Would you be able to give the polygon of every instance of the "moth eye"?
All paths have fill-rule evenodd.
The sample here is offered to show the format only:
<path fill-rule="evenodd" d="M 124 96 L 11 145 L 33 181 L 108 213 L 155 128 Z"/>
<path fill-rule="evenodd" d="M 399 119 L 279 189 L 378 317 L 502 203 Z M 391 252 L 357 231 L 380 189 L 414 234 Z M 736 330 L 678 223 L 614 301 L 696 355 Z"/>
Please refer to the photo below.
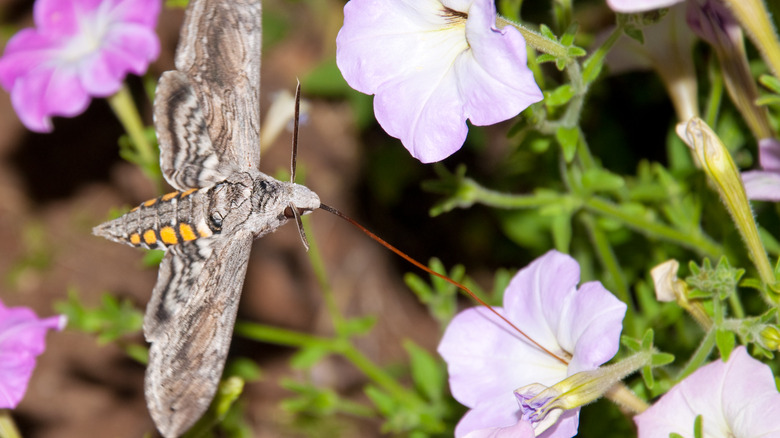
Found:
<path fill-rule="evenodd" d="M 215 212 L 211 214 L 210 219 L 212 225 L 215 230 L 220 230 L 222 226 L 223 218 L 222 214 L 218 212 Z"/>

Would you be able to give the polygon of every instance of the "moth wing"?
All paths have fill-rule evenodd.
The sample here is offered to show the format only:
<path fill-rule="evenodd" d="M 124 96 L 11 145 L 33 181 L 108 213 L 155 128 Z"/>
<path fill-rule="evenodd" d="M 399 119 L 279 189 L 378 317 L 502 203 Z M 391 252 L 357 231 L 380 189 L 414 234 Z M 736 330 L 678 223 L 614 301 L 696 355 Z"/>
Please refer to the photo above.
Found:
<path fill-rule="evenodd" d="M 176 68 L 187 76 L 201 107 L 211 141 L 221 162 L 234 164 L 241 170 L 258 169 L 260 161 L 259 137 L 260 127 L 259 101 L 260 85 L 261 31 L 261 5 L 259 0 L 234 0 L 230 1 L 204 0 L 191 2 L 187 10 L 175 59 Z"/>
<path fill-rule="evenodd" d="M 146 311 L 144 326 L 145 338 L 151 343 L 145 381 L 145 394 L 149 411 L 158 429 L 166 437 L 179 436 L 193 425 L 205 412 L 214 396 L 222 373 L 229 346 L 253 238 L 251 233 L 238 233 L 228 238 L 206 238 L 180 244 L 169 248 L 160 266 L 157 283 Z"/>
<path fill-rule="evenodd" d="M 225 180 L 238 169 L 236 162 L 222 159 L 212 143 L 201 105 L 195 92 L 186 75 L 178 71 L 167 71 L 161 76 L 156 92 L 154 107 L 154 121 L 160 147 L 160 162 L 163 175 L 170 185 L 180 191 L 198 187 L 206 187 Z"/>

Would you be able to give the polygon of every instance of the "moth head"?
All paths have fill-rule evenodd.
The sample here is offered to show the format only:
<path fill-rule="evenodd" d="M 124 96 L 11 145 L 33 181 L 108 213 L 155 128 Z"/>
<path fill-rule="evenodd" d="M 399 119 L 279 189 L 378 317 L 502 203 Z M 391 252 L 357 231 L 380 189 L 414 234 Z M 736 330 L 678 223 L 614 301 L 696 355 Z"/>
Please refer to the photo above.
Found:
<path fill-rule="evenodd" d="M 291 188 L 290 201 L 284 212 L 285 217 L 292 219 L 296 216 L 292 209 L 293 205 L 299 215 L 305 215 L 320 207 L 321 203 L 318 195 L 308 188 L 298 184 L 292 183 Z"/>

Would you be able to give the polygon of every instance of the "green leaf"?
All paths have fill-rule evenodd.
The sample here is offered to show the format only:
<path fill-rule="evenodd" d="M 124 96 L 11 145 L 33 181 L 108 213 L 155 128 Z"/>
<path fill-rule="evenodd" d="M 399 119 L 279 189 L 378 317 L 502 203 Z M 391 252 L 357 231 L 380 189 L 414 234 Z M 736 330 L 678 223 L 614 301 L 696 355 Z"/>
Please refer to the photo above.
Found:
<path fill-rule="evenodd" d="M 551 91 L 544 91 L 544 102 L 547 107 L 550 108 L 564 105 L 570 101 L 574 94 L 573 87 L 569 84 L 564 84 Z"/>
<path fill-rule="evenodd" d="M 653 347 L 654 337 L 654 333 L 653 329 L 647 329 L 644 334 L 641 342 L 641 346 L 642 350 L 647 351 L 651 351 L 652 347 Z"/>
<path fill-rule="evenodd" d="M 629 28 L 625 28 L 625 34 L 638 42 L 643 45 L 644 43 L 644 39 L 643 32 L 639 29 L 635 27 L 627 27 Z"/>
<path fill-rule="evenodd" d="M 246 381 L 252 382 L 259 381 L 262 377 L 262 371 L 259 365 L 254 361 L 245 357 L 238 357 L 228 361 L 228 362 L 223 373 L 224 376 L 236 376 Z"/>
<path fill-rule="evenodd" d="M 586 170 L 582 177 L 582 183 L 585 188 L 595 192 L 603 191 L 610 192 L 616 192 L 625 187 L 625 181 L 622 177 L 602 168 L 594 168 L 596 167 Z"/>
<path fill-rule="evenodd" d="M 557 37 L 548 26 L 544 24 L 540 24 L 540 31 L 543 36 L 554 41 L 557 41 Z"/>
<path fill-rule="evenodd" d="M 654 376 L 653 378 L 652 369 L 650 365 L 648 365 L 641 368 L 641 374 L 645 384 L 648 389 L 652 389 L 655 385 Z"/>
<path fill-rule="evenodd" d="M 658 367 L 666 365 L 674 362 L 675 356 L 671 354 L 665 353 L 654 353 L 651 357 L 651 367 Z"/>
<path fill-rule="evenodd" d="M 145 252 L 142 262 L 143 266 L 148 267 L 157 267 L 161 262 L 165 254 L 165 250 L 149 250 Z"/>
<path fill-rule="evenodd" d="M 551 229 L 556 250 L 565 253 L 569 253 L 573 234 L 571 215 L 565 214 L 560 214 L 553 216 Z"/>
<path fill-rule="evenodd" d="M 118 339 L 123 336 L 136 334 L 141 330 L 143 323 L 143 315 L 140 310 L 136 309 L 129 300 L 118 301 L 113 295 L 106 293 L 101 296 L 101 305 L 94 308 L 87 308 L 81 302 L 75 289 L 70 288 L 68 294 L 68 300 L 55 302 L 54 307 L 58 312 L 67 315 L 69 328 L 86 332 L 96 334 L 99 343 L 104 344 Z"/>
<path fill-rule="evenodd" d="M 556 57 L 550 54 L 540 54 L 540 55 L 536 57 L 536 62 L 539 64 L 543 63 L 548 62 L 556 61 L 558 59 Z"/>
<path fill-rule="evenodd" d="M 373 328 L 376 323 L 376 316 L 370 315 L 368 316 L 351 318 L 343 322 L 341 327 L 342 333 L 346 336 L 354 336 L 365 335 Z"/>
<path fill-rule="evenodd" d="M 366 386 L 364 391 L 367 396 L 373 403 L 381 414 L 386 417 L 390 417 L 396 410 L 396 406 L 397 404 L 394 398 L 376 387 L 372 385 Z"/>
<path fill-rule="evenodd" d="M 642 350 L 642 344 L 637 340 L 624 335 L 621 338 L 621 344 L 623 345 L 632 351 L 637 352 Z"/>
<path fill-rule="evenodd" d="M 759 82 L 767 88 L 776 94 L 780 94 L 780 79 L 768 74 L 762 74 L 759 78 Z"/>
<path fill-rule="evenodd" d="M 695 419 L 694 424 L 694 438 L 702 438 L 704 437 L 703 430 L 703 417 L 700 413 Z"/>
<path fill-rule="evenodd" d="M 412 340 L 406 340 L 403 345 L 410 358 L 410 362 L 412 379 L 417 389 L 427 400 L 436 402 L 442 399 L 446 385 L 446 375 L 443 364 L 426 351 L 418 346 Z"/>
<path fill-rule="evenodd" d="M 433 295 L 433 291 L 429 285 L 419 276 L 413 273 L 408 273 L 404 275 L 404 281 L 409 288 L 417 295 L 419 301 L 424 304 L 428 304 L 432 302 Z"/>
<path fill-rule="evenodd" d="M 567 54 L 570 58 L 581 57 L 586 55 L 587 53 L 588 52 L 584 49 L 580 47 L 574 46 L 567 48 Z"/>
<path fill-rule="evenodd" d="M 302 79 L 301 83 L 301 87 L 307 95 L 311 95 L 332 98 L 345 96 L 352 90 L 343 77 L 337 65 L 335 55 L 324 60 Z"/>
<path fill-rule="evenodd" d="M 736 338 L 734 333 L 730 331 L 722 329 L 718 329 L 716 333 L 716 344 L 723 360 L 723 361 L 727 361 L 736 344 Z"/>
<path fill-rule="evenodd" d="M 561 146 L 566 162 L 570 164 L 575 155 L 579 140 L 580 132 L 578 127 L 573 127 L 569 128 L 563 127 L 559 127 L 556 131 L 555 138 Z"/>
<path fill-rule="evenodd" d="M 244 381 L 238 377 L 233 376 L 220 381 L 216 394 L 205 414 L 182 437 L 185 438 L 194 438 L 208 436 L 215 426 L 223 420 L 232 406 L 242 393 L 244 385 Z"/>
<path fill-rule="evenodd" d="M 324 357 L 331 353 L 330 350 L 319 345 L 310 345 L 301 349 L 294 354 L 290 360 L 290 365 L 293 369 L 300 370 L 305 370 L 312 367 Z"/>

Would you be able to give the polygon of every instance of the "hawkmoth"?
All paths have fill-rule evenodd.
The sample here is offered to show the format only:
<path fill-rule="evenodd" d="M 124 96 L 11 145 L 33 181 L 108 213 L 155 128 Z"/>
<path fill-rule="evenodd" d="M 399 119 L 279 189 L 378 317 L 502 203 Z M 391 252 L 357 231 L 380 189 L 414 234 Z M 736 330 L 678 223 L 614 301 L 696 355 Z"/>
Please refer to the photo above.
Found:
<path fill-rule="evenodd" d="M 296 219 L 302 236 L 299 217 L 321 207 L 319 197 L 305 186 L 277 180 L 259 171 L 261 11 L 260 0 L 191 0 L 187 8 L 175 57 L 176 70 L 164 72 L 159 81 L 154 101 L 154 124 L 160 147 L 160 165 L 165 179 L 176 191 L 143 203 L 123 216 L 95 227 L 92 233 L 114 241 L 140 247 L 166 249 L 145 315 L 143 329 L 146 340 L 151 344 L 144 391 L 149 411 L 158 429 L 166 437 L 179 436 L 203 415 L 214 395 L 224 367 L 253 240 L 273 231 L 291 219 Z"/>

